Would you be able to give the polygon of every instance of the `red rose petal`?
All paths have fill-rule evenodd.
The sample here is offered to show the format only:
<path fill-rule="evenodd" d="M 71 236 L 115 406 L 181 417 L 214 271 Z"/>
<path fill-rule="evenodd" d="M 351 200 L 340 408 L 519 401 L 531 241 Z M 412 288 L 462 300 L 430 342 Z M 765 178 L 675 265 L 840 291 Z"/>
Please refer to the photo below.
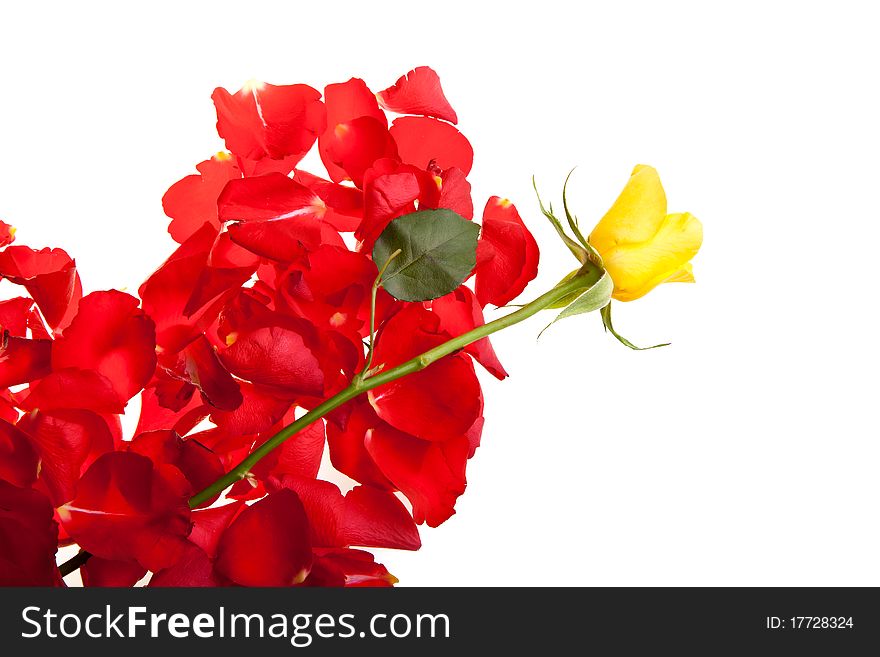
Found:
<path fill-rule="evenodd" d="M 233 502 L 233 503 L 211 508 L 197 510 L 192 513 L 193 528 L 189 537 L 190 541 L 201 548 L 211 559 L 216 555 L 217 546 L 224 531 L 244 507 L 244 502 Z"/>
<path fill-rule="evenodd" d="M 54 329 L 62 329 L 67 326 L 76 312 L 76 306 L 82 295 L 81 285 L 74 261 L 64 250 L 44 248 L 38 251 L 25 246 L 10 246 L 0 253 L 0 277 L 4 277 L 17 284 L 24 286 L 40 308 L 48 324 Z"/>
<path fill-rule="evenodd" d="M 386 424 L 373 430 L 367 437 L 365 442 L 367 450 L 379 468 L 412 503 L 414 521 L 418 524 L 424 522 L 436 528 L 455 513 L 454 506 L 457 499 L 464 491 L 466 486 L 465 469 L 469 447 L 465 437 L 454 438 L 442 443 L 424 441 L 396 430 Z"/>
<path fill-rule="evenodd" d="M 215 349 L 204 336 L 200 336 L 186 347 L 184 352 L 185 366 L 189 379 L 199 390 L 205 402 L 218 409 L 232 411 L 239 407 L 243 400 L 239 385 L 232 376 L 223 366 L 218 357 Z"/>
<path fill-rule="evenodd" d="M 14 241 L 16 229 L 0 219 L 0 248 L 10 244 Z"/>
<path fill-rule="evenodd" d="M 477 251 L 477 265 L 475 269 L 475 292 L 481 306 L 489 304 L 504 306 L 518 296 L 537 274 L 539 251 L 536 241 L 524 224 L 513 204 L 498 197 L 491 197 L 484 210 L 481 234 Z"/>
<path fill-rule="evenodd" d="M 330 459 L 335 469 L 358 482 L 386 489 L 394 487 L 375 464 L 365 447 L 364 441 L 368 432 L 381 423 L 368 403 L 362 399 L 349 403 L 350 413 L 344 420 L 341 427 L 337 422 L 331 421 L 327 422 L 327 437 Z"/>
<path fill-rule="evenodd" d="M 80 302 L 77 315 L 62 337 L 55 342 L 52 352 L 52 364 L 54 369 L 73 368 L 98 372 L 110 381 L 121 400 L 128 400 L 148 383 L 156 367 L 155 340 L 155 325 L 139 307 L 138 300 L 130 295 L 113 290 L 105 292 L 95 292 L 83 298 Z"/>
<path fill-rule="evenodd" d="M 368 547 L 378 547 L 411 550 L 418 550 L 421 546 L 419 533 L 411 515 L 397 497 L 391 492 L 368 486 L 357 486 L 347 493 L 342 518 L 339 524 L 338 532 L 340 544 L 344 546 L 354 545 Z"/>
<path fill-rule="evenodd" d="M 227 182 L 241 177 L 241 172 L 230 155 L 222 152 L 196 166 L 199 174 L 189 175 L 172 185 L 162 198 L 162 204 L 166 215 L 172 219 L 167 230 L 175 241 L 182 244 L 195 233 L 207 222 L 219 230 L 217 199 Z"/>
<path fill-rule="evenodd" d="M 377 94 L 380 104 L 387 110 L 402 114 L 412 114 L 435 117 L 457 124 L 458 119 L 456 114 L 443 93 L 439 77 L 434 70 L 425 66 L 414 69 L 402 77 L 393 85 Z"/>
<path fill-rule="evenodd" d="M 293 156 L 294 161 L 306 154 L 325 127 L 326 116 L 320 93 L 307 85 L 302 84 L 278 86 L 264 83 L 250 83 L 233 95 L 223 88 L 216 88 L 212 96 L 217 112 L 217 130 L 226 143 L 227 148 L 238 156 L 252 160 L 267 158 L 278 160 Z"/>
<path fill-rule="evenodd" d="M 219 352 L 220 359 L 229 371 L 239 378 L 255 383 L 280 389 L 291 394 L 317 396 L 323 392 L 323 375 L 316 357 L 307 346 L 302 335 L 291 329 L 273 326 L 260 328 L 237 336 L 232 344 Z"/>
<path fill-rule="evenodd" d="M 280 420 L 291 405 L 291 400 L 280 398 L 264 388 L 249 383 L 241 382 L 240 387 L 243 398 L 242 404 L 233 411 L 222 411 L 216 410 L 211 413 L 211 420 L 227 434 L 247 436 L 267 430 Z"/>
<path fill-rule="evenodd" d="M 4 331 L 8 331 L 11 336 L 22 337 L 26 337 L 28 313 L 34 304 L 33 300 L 25 297 L 18 297 L 0 302 L 0 332 Z"/>
<path fill-rule="evenodd" d="M 367 116 L 363 116 L 335 125 L 332 138 L 328 140 L 324 153 L 328 161 L 345 172 L 347 179 L 351 179 L 358 188 L 363 186 L 364 173 L 372 166 L 375 161 L 384 158 L 398 158 L 398 149 L 384 121 Z"/>
<path fill-rule="evenodd" d="M 114 449 L 114 440 L 105 420 L 94 412 L 78 409 L 58 409 L 50 411 L 34 411 L 24 416 L 19 422 L 18 427 L 29 436 L 40 457 L 39 481 L 45 485 L 54 506 L 59 506 L 71 500 L 75 496 L 77 483 L 84 471 L 100 456 Z"/>
<path fill-rule="evenodd" d="M 217 549 L 216 570 L 225 577 L 242 586 L 289 586 L 302 581 L 311 569 L 312 551 L 308 536 L 308 522 L 304 508 L 295 492 L 282 488 L 243 510 L 221 536 Z"/>
<path fill-rule="evenodd" d="M 326 129 L 319 139 L 319 150 L 321 158 L 332 181 L 338 183 L 349 178 L 345 170 L 336 164 L 329 154 L 330 149 L 335 147 L 337 136 L 335 129 L 338 124 L 346 123 L 361 117 L 371 117 L 387 129 L 387 120 L 383 112 L 379 107 L 375 96 L 362 79 L 352 78 L 348 82 L 326 85 L 324 95 L 327 112 L 327 122 Z"/>
<path fill-rule="evenodd" d="M 482 311 L 473 292 L 464 285 L 451 293 L 433 301 L 431 306 L 432 310 L 440 317 L 439 329 L 453 337 L 457 337 L 485 323 Z M 488 337 L 479 340 L 465 347 L 464 351 L 470 354 L 494 376 L 501 381 L 509 375 L 500 363 Z"/>
<path fill-rule="evenodd" d="M 212 561 L 204 551 L 196 545 L 189 543 L 178 561 L 170 567 L 156 572 L 149 581 L 148 587 L 213 587 L 228 586 L 229 582 L 225 580 L 216 572 Z"/>
<path fill-rule="evenodd" d="M 193 492 L 184 475 L 175 467 L 168 465 L 155 466 L 149 458 L 133 453 L 113 452 L 104 455 L 94 462 L 79 481 L 76 498 L 58 509 L 59 516 L 65 529 L 74 540 L 93 555 L 112 560 L 135 561 L 145 568 L 154 571 L 171 566 L 181 557 L 188 544 L 186 537 L 190 530 L 190 511 L 187 501 Z"/>
<path fill-rule="evenodd" d="M 466 176 L 470 171 L 473 163 L 473 150 L 468 140 L 452 125 L 428 117 L 402 117 L 394 120 L 389 131 L 397 145 L 400 159 L 419 168 L 427 168 L 431 163 L 443 170 L 453 167 L 459 168 Z"/>
<path fill-rule="evenodd" d="M 438 207 L 452 210 L 468 220 L 474 219 L 474 208 L 471 193 L 471 185 L 466 179 L 465 174 L 459 169 L 454 167 L 441 172 L 441 189 Z"/>

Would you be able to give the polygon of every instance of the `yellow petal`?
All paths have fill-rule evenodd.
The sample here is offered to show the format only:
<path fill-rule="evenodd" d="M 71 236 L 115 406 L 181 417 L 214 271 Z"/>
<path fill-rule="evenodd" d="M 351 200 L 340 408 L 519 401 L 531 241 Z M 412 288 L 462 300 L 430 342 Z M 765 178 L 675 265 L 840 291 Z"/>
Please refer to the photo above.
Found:
<path fill-rule="evenodd" d="M 615 285 L 613 298 L 622 301 L 629 301 L 639 298 L 663 282 L 682 282 L 694 279 L 688 263 L 698 251 L 702 242 L 702 226 L 698 219 L 689 213 L 666 215 L 653 235 L 639 243 L 621 243 L 602 254 L 605 266 Z"/>
<path fill-rule="evenodd" d="M 691 263 L 687 263 L 683 268 L 665 280 L 664 283 L 672 283 L 676 282 L 691 283 L 696 282 L 693 273 L 693 268 Z"/>
<path fill-rule="evenodd" d="M 644 242 L 656 234 L 666 217 L 667 209 L 666 197 L 657 172 L 654 168 L 646 165 L 638 165 L 634 169 L 627 184 L 615 202 L 593 230 L 588 240 L 604 258 L 606 252 L 619 245 Z"/>

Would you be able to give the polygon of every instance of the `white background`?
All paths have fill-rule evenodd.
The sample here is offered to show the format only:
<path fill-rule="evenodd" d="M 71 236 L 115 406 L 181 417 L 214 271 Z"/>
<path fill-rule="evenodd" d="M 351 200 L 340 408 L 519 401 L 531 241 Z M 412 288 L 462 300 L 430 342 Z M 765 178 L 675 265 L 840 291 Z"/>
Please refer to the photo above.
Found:
<path fill-rule="evenodd" d="M 544 291 L 575 264 L 539 216 L 529 184 L 534 172 L 546 196 L 556 199 L 566 171 L 578 164 L 571 191 L 573 205 L 587 228 L 608 208 L 638 162 L 658 167 L 673 211 L 691 211 L 705 223 L 705 244 L 695 263 L 697 285 L 667 285 L 642 300 L 614 308 L 617 327 L 638 344 L 672 340 L 671 348 L 632 353 L 604 334 L 596 315 L 565 321 L 536 342 L 541 318 L 504 332 L 494 342 L 512 377 L 501 384 L 486 377 L 486 430 L 456 515 L 439 529 L 422 531 L 424 548 L 415 554 L 380 551 L 380 557 L 405 585 L 880 585 L 877 400 L 878 334 L 876 249 L 880 240 L 877 69 L 880 53 L 871 3 L 607 3 L 593 8 L 570 2 L 424 3 L 193 2 L 94 5 L 88 9 L 49 3 L 6 3 L 0 23 L 0 217 L 18 227 L 20 244 L 62 246 L 76 257 L 87 290 L 137 286 L 173 249 L 159 201 L 166 188 L 223 145 L 216 136 L 210 93 L 217 84 L 235 91 L 246 79 L 322 85 L 358 75 L 377 91 L 417 64 L 434 66 L 477 154 L 471 179 L 478 208 L 491 193 L 514 199 L 543 247 L 540 274 L 525 296 Z"/>

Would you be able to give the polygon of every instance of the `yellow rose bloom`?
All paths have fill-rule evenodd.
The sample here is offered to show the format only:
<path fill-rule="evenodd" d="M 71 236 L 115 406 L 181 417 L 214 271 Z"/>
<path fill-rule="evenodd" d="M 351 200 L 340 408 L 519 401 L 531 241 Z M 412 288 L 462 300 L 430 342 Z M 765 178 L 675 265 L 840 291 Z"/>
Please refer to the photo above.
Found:
<path fill-rule="evenodd" d="M 689 213 L 667 214 L 667 203 L 665 193 L 656 170 L 651 166 L 639 165 L 634 168 L 629 181 L 613 205 L 599 222 L 587 240 L 603 259 L 604 265 L 614 284 L 612 298 L 622 301 L 630 301 L 642 297 L 659 284 L 667 282 L 694 282 L 690 260 L 697 254 L 702 242 L 702 226 L 699 220 Z"/>

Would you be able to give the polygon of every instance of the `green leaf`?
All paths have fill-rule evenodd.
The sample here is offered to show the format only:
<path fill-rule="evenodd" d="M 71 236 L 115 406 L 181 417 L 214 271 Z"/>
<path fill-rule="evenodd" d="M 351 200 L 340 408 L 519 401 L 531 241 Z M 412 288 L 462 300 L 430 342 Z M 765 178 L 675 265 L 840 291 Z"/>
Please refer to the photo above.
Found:
<path fill-rule="evenodd" d="M 601 315 L 605 329 L 609 331 L 616 339 L 629 348 L 635 350 L 647 350 L 667 346 L 671 343 L 665 343 L 654 345 L 650 347 L 638 347 L 616 332 L 612 324 L 611 315 L 611 306 L 610 301 L 606 306 L 601 309 Z"/>
<path fill-rule="evenodd" d="M 386 227 L 377 240 L 373 250 L 374 263 L 385 263 L 395 251 L 400 250 L 400 254 L 389 263 L 382 278 L 382 285 L 389 294 L 401 301 L 426 301 L 446 295 L 456 289 L 475 268 L 477 242 L 480 226 L 447 209 L 419 211 L 396 218 Z"/>
<path fill-rule="evenodd" d="M 572 296 L 576 296 L 549 325 L 542 330 L 538 337 L 553 324 L 565 318 L 602 309 L 608 305 L 613 291 L 613 283 L 609 275 L 603 271 L 601 277 L 597 280 L 584 279 L 588 282 L 585 289 L 579 293 L 565 298 L 566 301 Z M 570 274 L 564 281 L 570 278 Z"/>

